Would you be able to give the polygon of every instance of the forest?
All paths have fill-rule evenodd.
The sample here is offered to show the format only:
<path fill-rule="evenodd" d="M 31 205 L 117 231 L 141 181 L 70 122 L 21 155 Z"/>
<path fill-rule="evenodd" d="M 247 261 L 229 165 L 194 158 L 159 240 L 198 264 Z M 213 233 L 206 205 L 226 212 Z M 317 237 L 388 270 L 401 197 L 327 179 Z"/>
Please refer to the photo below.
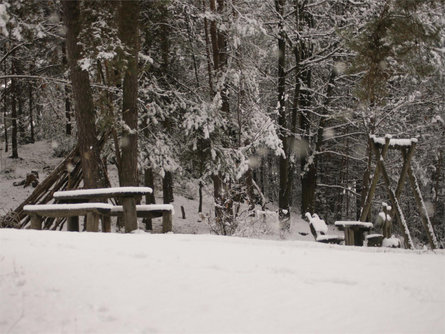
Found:
<path fill-rule="evenodd" d="M 203 212 L 204 189 L 211 189 L 213 206 L 208 221 L 214 234 L 233 235 L 242 221 L 260 209 L 277 210 L 283 234 L 288 229 L 290 216 L 316 213 L 327 221 L 364 219 L 373 223 L 391 199 L 384 182 L 397 191 L 399 205 L 416 244 L 428 245 L 428 235 L 422 225 L 422 215 L 427 215 L 439 240 L 445 239 L 445 48 L 444 18 L 445 4 L 443 0 L 153 0 L 142 1 L 69 0 L 55 1 L 3 0 L 0 6 L 0 149 L 11 159 L 21 159 L 21 145 L 42 140 L 52 140 L 58 143 L 51 154 L 66 158 L 76 146 L 80 153 L 84 188 L 107 187 L 106 164 L 117 167 L 120 186 L 146 185 L 162 194 L 164 203 L 172 203 L 176 193 L 192 192 L 199 202 L 198 212 Z M 383 153 L 388 178 L 374 181 L 373 176 L 382 165 L 373 143 L 390 136 L 403 148 Z M 418 210 L 416 192 L 397 180 L 405 168 L 415 175 L 426 211 Z M 372 186 L 375 190 L 368 212 L 362 213 Z M 399 222 L 394 225 L 394 233 L 402 235 L 404 226 Z M 409 152 L 401 146 L 407 141 L 416 145 Z"/>

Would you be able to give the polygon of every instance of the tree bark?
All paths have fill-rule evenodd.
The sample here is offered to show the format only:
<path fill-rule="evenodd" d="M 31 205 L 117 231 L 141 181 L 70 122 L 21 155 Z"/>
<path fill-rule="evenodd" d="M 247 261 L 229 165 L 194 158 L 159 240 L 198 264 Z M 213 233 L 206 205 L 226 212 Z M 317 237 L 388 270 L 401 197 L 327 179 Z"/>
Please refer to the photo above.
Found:
<path fill-rule="evenodd" d="M 29 114 L 30 134 L 30 142 L 33 143 L 35 142 L 34 119 L 33 108 L 34 108 L 33 95 L 33 87 L 31 83 L 29 83 Z"/>
<path fill-rule="evenodd" d="M 167 171 L 166 170 L 163 180 L 163 203 L 165 204 L 169 204 L 173 202 L 174 201 L 173 190 L 173 176 L 171 172 Z"/>
<path fill-rule="evenodd" d="M 285 0 L 276 0 L 275 5 L 280 21 L 278 27 L 279 31 L 278 44 L 278 112 L 279 138 L 282 144 L 284 153 L 279 159 L 279 214 L 280 226 L 282 230 L 289 229 L 290 212 L 289 208 L 290 184 L 288 179 L 289 175 L 289 157 L 287 117 L 285 96 L 286 80 L 285 68 L 286 58 L 286 44 L 284 26 L 283 20 Z"/>
<path fill-rule="evenodd" d="M 5 79 L 4 82 L 5 87 L 4 98 L 3 120 L 4 128 L 4 133 L 5 149 L 4 147 L 5 152 L 8 152 L 9 147 L 8 142 L 8 127 L 7 123 L 8 103 L 7 95 L 8 96 L 6 89 L 7 89 L 7 79 Z M 7 73 L 7 67 L 6 62 L 5 60 L 4 68 L 4 72 Z"/>
<path fill-rule="evenodd" d="M 69 88 L 66 84 L 64 88 L 65 96 L 65 110 L 66 124 L 65 131 L 66 135 L 71 135 L 72 131 L 71 118 L 71 107 L 70 94 L 70 90 Z M 64 69 L 67 67 L 68 63 L 66 53 L 66 44 L 64 41 L 62 44 L 62 63 L 64 67 Z"/>
<path fill-rule="evenodd" d="M 138 154 L 138 109 L 137 105 L 138 89 L 138 71 L 139 31 L 138 27 L 139 13 L 139 1 L 121 1 L 119 7 L 119 37 L 124 47 L 124 58 L 126 62 L 125 67 L 123 83 L 123 100 L 122 117 L 125 127 L 123 134 L 121 149 L 121 164 L 119 180 L 121 186 L 138 186 L 138 180 L 137 158 Z M 137 217 L 124 209 L 125 232 L 130 232 L 137 228 Z M 132 208 L 136 203 L 131 203 Z"/>
<path fill-rule="evenodd" d="M 94 188 L 105 185 L 105 179 L 100 167 L 101 163 L 95 123 L 96 119 L 90 82 L 88 73 L 80 68 L 78 62 L 81 57 L 81 48 L 78 42 L 78 36 L 81 30 L 80 11 L 80 1 L 62 0 L 63 16 L 66 27 L 66 46 L 68 57 L 74 102 L 74 106 L 77 125 L 78 142 L 85 188 Z"/>
<path fill-rule="evenodd" d="M 18 158 L 18 147 L 17 132 L 18 132 L 17 125 L 17 118 L 16 97 L 16 83 L 15 79 L 11 79 L 11 124 L 12 128 L 11 133 L 11 137 L 12 153 L 11 158 L 16 159 Z"/>
<path fill-rule="evenodd" d="M 138 86 L 138 68 L 137 68 L 139 44 L 138 19 L 139 15 L 139 6 L 138 1 L 121 1 L 119 8 L 119 37 L 125 48 L 125 54 L 124 58 L 126 62 L 123 83 L 123 98 L 122 119 L 126 126 L 124 130 L 121 148 L 121 167 L 119 179 L 121 186 L 138 186 L 137 162 L 138 144 L 137 132 L 138 110 L 137 106 Z"/>

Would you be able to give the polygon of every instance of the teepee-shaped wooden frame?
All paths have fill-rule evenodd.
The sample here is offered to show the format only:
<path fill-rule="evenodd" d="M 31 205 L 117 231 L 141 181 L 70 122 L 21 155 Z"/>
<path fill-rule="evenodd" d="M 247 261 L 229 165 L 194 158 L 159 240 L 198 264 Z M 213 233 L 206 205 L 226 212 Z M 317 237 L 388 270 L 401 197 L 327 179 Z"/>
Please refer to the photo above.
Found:
<path fill-rule="evenodd" d="M 422 222 L 427 234 L 430 246 L 433 249 L 440 248 L 430 221 L 420 190 L 417 180 L 412 170 L 410 165 L 415 149 L 417 143 L 417 139 L 392 139 L 390 135 L 386 135 L 383 139 L 373 136 L 370 137 L 370 144 L 374 153 L 377 162 L 375 172 L 364 204 L 361 212 L 360 221 L 366 221 L 372 202 L 380 174 L 383 176 L 385 187 L 390 198 L 397 221 L 402 226 L 405 240 L 405 247 L 413 249 L 414 245 L 404 216 L 398 201 L 404 185 L 407 175 L 414 194 L 415 200 L 421 216 Z M 395 192 L 391 187 L 390 179 L 384 164 L 384 160 L 389 149 L 396 149 L 400 151 L 403 158 L 403 165 L 399 180 Z"/>

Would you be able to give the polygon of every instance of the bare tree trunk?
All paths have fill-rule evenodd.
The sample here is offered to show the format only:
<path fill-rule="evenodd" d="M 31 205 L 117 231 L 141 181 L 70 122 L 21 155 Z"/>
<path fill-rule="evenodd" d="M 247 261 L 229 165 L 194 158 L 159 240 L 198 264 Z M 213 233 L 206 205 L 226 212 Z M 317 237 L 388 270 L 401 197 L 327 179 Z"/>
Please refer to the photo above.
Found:
<path fill-rule="evenodd" d="M 34 121 L 33 108 L 34 108 L 33 97 L 33 87 L 31 83 L 29 83 L 29 114 L 30 134 L 30 142 L 33 143 L 35 142 Z"/>
<path fill-rule="evenodd" d="M 68 86 L 68 85 L 65 85 L 64 89 L 65 95 L 65 108 L 66 126 L 65 131 L 66 135 L 71 135 L 72 131 L 71 118 L 71 111 L 70 90 Z M 64 67 L 64 69 L 67 68 L 68 60 L 67 62 L 66 49 L 66 44 L 64 41 L 62 44 L 62 63 Z"/>
<path fill-rule="evenodd" d="M 8 103 L 7 95 L 8 97 L 7 90 L 7 82 L 8 82 L 6 78 L 4 81 L 5 88 L 4 97 L 3 122 L 4 126 L 4 133 L 5 149 L 4 147 L 5 152 L 8 152 L 9 147 L 8 142 L 8 127 L 7 123 Z M 7 67 L 6 62 L 5 60 L 4 68 L 4 72 L 7 73 Z"/>
<path fill-rule="evenodd" d="M 286 80 L 285 68 L 286 58 L 286 44 L 283 18 L 284 10 L 285 0 L 275 0 L 275 7 L 280 19 L 278 27 L 279 31 L 278 44 L 278 112 L 279 138 L 283 146 L 284 155 L 280 156 L 279 161 L 279 214 L 280 226 L 282 230 L 288 230 L 290 226 L 289 224 L 290 216 L 289 204 L 290 192 L 290 184 L 288 179 L 289 175 L 289 158 L 287 117 L 285 96 Z"/>
<path fill-rule="evenodd" d="M 125 56 L 126 63 L 123 82 L 123 100 L 122 119 L 126 126 L 123 135 L 123 143 L 121 147 L 121 167 L 119 179 L 121 186 L 138 186 L 138 181 L 137 159 L 138 147 L 138 109 L 137 105 L 138 89 L 138 70 L 137 65 L 138 61 L 139 41 L 139 31 L 138 27 L 139 13 L 139 5 L 138 1 L 121 1 L 119 8 L 119 37 L 125 48 Z M 125 231 L 128 232 L 137 229 L 137 217 L 125 214 L 131 210 L 125 210 L 126 203 L 124 202 L 124 209 Z M 129 208 L 135 206 L 135 203 L 128 203 Z"/>
<path fill-rule="evenodd" d="M 16 97 L 16 83 L 15 79 L 11 79 L 11 124 L 12 126 L 11 135 L 12 153 L 11 158 L 15 158 L 14 159 L 18 158 L 18 150 L 17 131 L 17 118 Z M 13 72 L 14 70 L 14 65 L 13 67 Z"/>
<path fill-rule="evenodd" d="M 119 37 L 125 47 L 125 59 L 127 63 L 125 67 L 123 83 L 123 99 L 122 118 L 127 127 L 124 131 L 121 149 L 122 154 L 121 159 L 121 172 L 119 177 L 121 186 L 138 186 L 137 161 L 138 144 L 137 137 L 137 130 L 138 110 L 137 106 L 138 86 L 138 80 L 137 76 L 138 72 L 137 66 L 139 45 L 139 39 L 138 24 L 139 10 L 138 1 L 121 1 L 119 8 Z"/>
<path fill-rule="evenodd" d="M 84 186 L 87 188 L 95 188 L 99 186 L 105 186 L 105 178 L 100 167 L 101 163 L 95 123 L 96 117 L 94 108 L 91 88 L 88 73 L 80 68 L 78 62 L 81 56 L 81 48 L 78 42 L 78 36 L 81 30 L 80 15 L 80 1 L 62 0 L 63 16 L 66 27 L 66 46 L 70 71 L 70 75 L 74 100 L 75 113 L 76 117 L 79 149 L 83 174 Z"/>

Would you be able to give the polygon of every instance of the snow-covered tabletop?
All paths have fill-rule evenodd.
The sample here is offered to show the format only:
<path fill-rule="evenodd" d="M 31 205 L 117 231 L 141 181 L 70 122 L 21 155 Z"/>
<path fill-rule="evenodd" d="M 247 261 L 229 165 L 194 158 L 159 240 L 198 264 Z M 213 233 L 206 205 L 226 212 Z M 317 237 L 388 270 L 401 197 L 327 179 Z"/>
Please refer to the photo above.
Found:
<path fill-rule="evenodd" d="M 116 187 L 106 188 L 84 189 L 64 191 L 59 191 L 54 193 L 53 197 L 58 200 L 77 199 L 104 198 L 117 197 L 131 197 L 140 195 L 144 195 L 152 193 L 152 189 L 149 187 L 137 187 L 133 186 L 131 187 Z"/>
<path fill-rule="evenodd" d="M 369 222 L 353 221 L 336 221 L 335 224 L 335 226 L 342 227 L 359 227 L 365 229 L 369 229 L 373 227 L 373 224 Z"/>

